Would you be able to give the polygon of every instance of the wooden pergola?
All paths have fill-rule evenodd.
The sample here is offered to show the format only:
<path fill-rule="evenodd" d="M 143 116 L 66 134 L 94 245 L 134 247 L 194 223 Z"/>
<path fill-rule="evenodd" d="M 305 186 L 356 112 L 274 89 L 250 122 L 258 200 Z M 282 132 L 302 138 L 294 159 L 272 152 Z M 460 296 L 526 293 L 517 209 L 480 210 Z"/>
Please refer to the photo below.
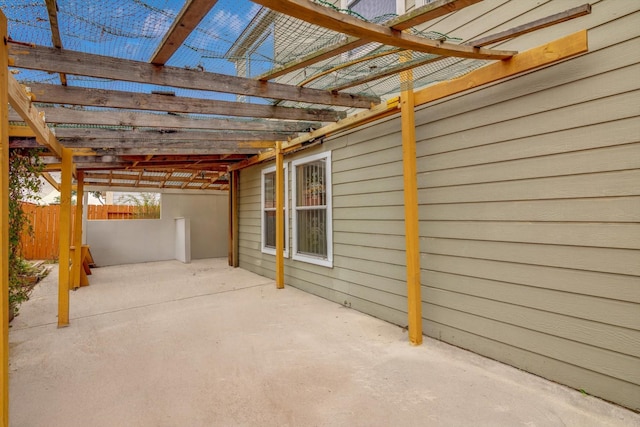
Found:
<path fill-rule="evenodd" d="M 401 113 L 403 144 L 408 303 L 410 342 L 421 343 L 420 282 L 414 112 L 415 107 L 585 52 L 587 48 L 586 30 L 523 52 L 486 47 L 590 12 L 589 4 L 508 30 L 459 44 L 413 36 L 408 29 L 472 5 L 481 0 L 438 0 L 381 24 L 373 24 L 306 0 L 253 0 L 271 10 L 345 34 L 344 40 L 253 78 L 166 66 L 167 62 L 216 4 L 216 0 L 188 0 L 147 63 L 68 50 L 63 46 L 58 25 L 56 0 L 46 0 L 53 48 L 10 40 L 5 16 L 0 12 L 0 31 L 3 41 L 0 57 L 0 102 L 2 106 L 0 170 L 2 248 L 8 248 L 8 160 L 10 147 L 44 147 L 48 170 L 61 170 L 61 183 L 53 182 L 61 191 L 60 244 L 60 265 L 72 265 L 71 269 L 59 268 L 59 328 L 69 325 L 69 290 L 80 286 L 80 250 L 71 258 L 70 246 L 81 247 L 82 215 L 77 213 L 75 225 L 71 223 L 71 191 L 75 177 L 78 205 L 74 208 L 81 213 L 83 187 L 89 185 L 155 189 L 171 188 L 230 191 L 230 264 L 237 267 L 237 190 L 239 169 L 270 160 L 276 160 L 276 286 L 284 287 L 283 239 L 284 155 L 318 144 L 324 137 L 391 115 Z M 304 87 L 314 76 L 297 85 L 282 84 L 273 80 L 373 41 L 394 48 L 391 52 L 401 53 L 401 61 L 391 69 L 376 71 L 347 85 L 323 90 Z M 491 61 L 486 65 L 461 77 L 413 91 L 412 68 L 450 56 Z M 8 254 L 3 249 L 0 267 L 2 292 L 0 390 L 2 425 L 8 426 Z M 168 90 L 145 93 L 68 86 L 67 75 L 167 86 Z M 304 108 L 175 96 L 171 87 L 325 106 Z M 377 97 L 346 92 L 347 88 L 399 73 L 403 90 L 382 100 Z M 9 67 L 57 73 L 61 84 L 34 83 L 25 88 L 11 73 Z M 426 52 L 439 56 L 420 63 L 409 60 L 413 52 Z M 338 106 L 357 111 L 348 116 Z M 37 108 L 36 103 L 56 105 Z M 101 107 L 101 111 L 77 107 Z"/>

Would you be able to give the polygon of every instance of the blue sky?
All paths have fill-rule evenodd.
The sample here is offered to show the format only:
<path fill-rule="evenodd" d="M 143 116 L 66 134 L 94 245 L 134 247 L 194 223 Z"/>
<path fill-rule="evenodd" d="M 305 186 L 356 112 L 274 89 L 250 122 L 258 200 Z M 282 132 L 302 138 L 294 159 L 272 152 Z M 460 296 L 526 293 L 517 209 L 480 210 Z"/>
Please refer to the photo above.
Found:
<path fill-rule="evenodd" d="M 58 18 L 63 47 L 71 50 L 148 62 L 184 4 L 183 0 L 58 0 Z M 220 0 L 168 62 L 170 66 L 204 69 L 205 71 L 236 75 L 234 64 L 222 57 L 260 8 L 254 3 L 244 0 Z M 0 0 L 0 7 L 8 18 L 9 34 L 14 40 L 48 46 L 52 46 L 48 16 L 44 1 L 22 0 Z M 69 76 L 69 85 L 78 86 L 149 93 L 163 88 L 150 85 Z M 56 75 L 40 72 L 22 70 L 15 76 L 21 81 L 30 82 L 60 83 Z M 176 95 L 212 99 L 235 100 L 235 95 L 210 93 L 175 88 Z M 272 67 L 272 63 L 268 61 L 257 61 L 252 68 L 254 76 Z M 264 55 L 271 55 L 268 46 L 260 51 Z M 267 102 L 253 99 L 254 102 Z"/>

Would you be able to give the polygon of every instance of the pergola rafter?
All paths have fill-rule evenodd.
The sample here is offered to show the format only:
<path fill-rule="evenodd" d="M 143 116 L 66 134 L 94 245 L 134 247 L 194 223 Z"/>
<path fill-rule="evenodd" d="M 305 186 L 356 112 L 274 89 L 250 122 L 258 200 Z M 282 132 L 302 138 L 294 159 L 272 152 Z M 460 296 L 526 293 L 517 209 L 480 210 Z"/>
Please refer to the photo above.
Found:
<path fill-rule="evenodd" d="M 184 115 L 170 114 L 166 112 L 156 114 L 131 111 L 117 111 L 106 109 L 89 110 L 59 107 L 43 107 L 38 110 L 45 115 L 47 124 L 65 124 L 103 126 L 126 126 L 139 128 L 181 129 L 243 131 L 301 132 L 311 128 L 320 128 L 320 122 L 300 121 L 271 120 L 219 118 L 196 118 Z M 22 121 L 22 117 L 12 109 L 9 113 L 9 120 L 13 122 Z"/>
<path fill-rule="evenodd" d="M 411 50 L 439 55 L 474 59 L 499 60 L 510 58 L 518 52 L 492 49 L 477 48 L 470 46 L 462 46 L 416 36 L 402 32 L 397 28 L 392 28 L 376 24 L 369 23 L 352 16 L 344 14 L 312 2 L 308 0 L 252 0 L 255 2 L 271 9 L 319 26 L 366 40 L 370 42 L 375 42 Z"/>
<path fill-rule="evenodd" d="M 372 104 L 381 102 L 377 97 L 327 91 L 269 82 L 262 82 L 248 78 L 181 68 L 155 65 L 142 62 L 40 46 L 26 46 L 22 44 L 9 43 L 9 52 L 14 67 L 115 80 L 199 90 L 275 99 L 281 99 L 308 103 L 359 108 L 369 108 Z"/>
<path fill-rule="evenodd" d="M 327 109 L 305 109 L 204 99 L 170 96 L 159 94 L 154 94 L 74 87 L 64 87 L 57 85 L 34 83 L 30 87 L 38 102 L 87 106 L 118 108 L 136 110 L 161 111 L 179 113 L 210 114 L 228 116 L 258 118 L 268 118 L 310 121 L 324 121 L 333 122 L 346 115 L 344 112 Z"/>
<path fill-rule="evenodd" d="M 388 21 L 384 25 L 392 30 L 401 31 L 456 11 L 481 1 L 482 0 L 438 0 L 438 1 L 419 7 L 408 13 Z M 259 80 L 267 81 L 336 56 L 369 43 L 369 39 L 362 39 L 355 37 L 347 37 L 347 39 L 314 52 L 292 62 L 276 68 L 259 76 Z"/>
<path fill-rule="evenodd" d="M 150 62 L 157 65 L 164 65 L 178 49 L 205 16 L 216 4 L 218 0 L 187 0 L 185 4 L 158 47 L 152 56 Z"/>

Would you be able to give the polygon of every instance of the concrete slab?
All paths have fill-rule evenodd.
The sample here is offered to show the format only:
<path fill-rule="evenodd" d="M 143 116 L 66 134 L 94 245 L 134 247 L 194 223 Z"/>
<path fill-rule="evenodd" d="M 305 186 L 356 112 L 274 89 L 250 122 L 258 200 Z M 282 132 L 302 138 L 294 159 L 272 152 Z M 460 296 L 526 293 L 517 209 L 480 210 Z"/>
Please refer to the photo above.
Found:
<path fill-rule="evenodd" d="M 421 347 L 410 347 L 403 329 L 292 288 L 277 290 L 271 280 L 226 265 L 226 260 L 216 259 L 183 264 L 176 261 L 98 268 L 90 278 L 92 285 L 71 293 L 71 327 L 56 329 L 57 274 L 55 270 L 39 286 L 14 322 L 10 334 L 10 414 L 12 426 L 38 427 L 163 426 L 470 426 L 640 426 L 640 415 L 466 351 L 429 339 Z"/>

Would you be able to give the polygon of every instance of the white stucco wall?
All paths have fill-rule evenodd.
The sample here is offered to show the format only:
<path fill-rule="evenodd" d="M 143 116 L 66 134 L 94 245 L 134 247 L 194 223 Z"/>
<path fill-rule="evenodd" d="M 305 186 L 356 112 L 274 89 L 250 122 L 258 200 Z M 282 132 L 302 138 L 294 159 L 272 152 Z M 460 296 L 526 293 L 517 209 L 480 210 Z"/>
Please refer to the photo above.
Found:
<path fill-rule="evenodd" d="M 191 259 L 198 259 L 228 256 L 228 197 L 226 193 L 212 194 L 183 194 L 163 193 L 161 199 L 161 218 L 156 220 L 89 220 L 85 229 L 87 243 L 90 247 L 94 260 L 98 266 L 104 266 L 175 259 L 175 217 L 190 218 L 191 238 Z"/>

